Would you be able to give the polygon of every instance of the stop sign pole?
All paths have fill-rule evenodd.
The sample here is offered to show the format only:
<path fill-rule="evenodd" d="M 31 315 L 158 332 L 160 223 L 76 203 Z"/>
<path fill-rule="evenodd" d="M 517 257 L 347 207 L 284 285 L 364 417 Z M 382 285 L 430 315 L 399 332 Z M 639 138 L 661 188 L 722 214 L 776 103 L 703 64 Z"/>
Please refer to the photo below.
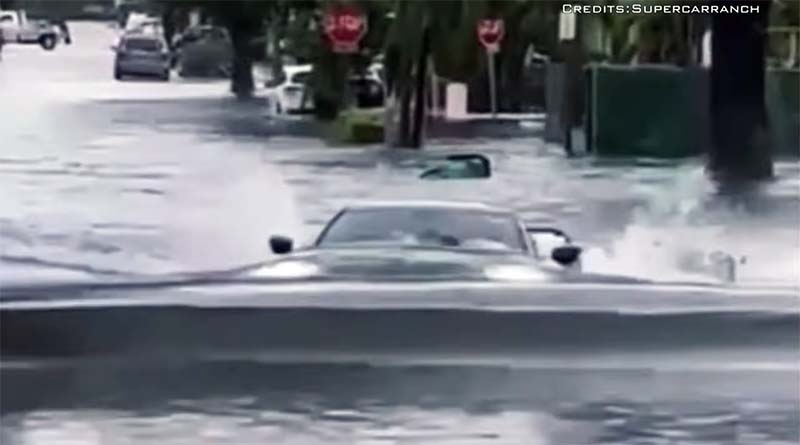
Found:
<path fill-rule="evenodd" d="M 497 116 L 497 98 L 496 81 L 495 54 L 499 51 L 501 42 L 504 36 L 504 23 L 502 19 L 483 19 L 478 22 L 477 29 L 478 39 L 484 47 L 486 51 L 488 60 L 488 71 L 490 87 L 491 113 L 494 120 Z"/>

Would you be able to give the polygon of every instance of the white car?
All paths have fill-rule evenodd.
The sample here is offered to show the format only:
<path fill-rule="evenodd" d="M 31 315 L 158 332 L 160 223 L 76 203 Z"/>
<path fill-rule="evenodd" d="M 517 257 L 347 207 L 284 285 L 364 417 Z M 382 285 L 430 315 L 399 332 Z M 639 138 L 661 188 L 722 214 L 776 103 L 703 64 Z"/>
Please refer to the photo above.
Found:
<path fill-rule="evenodd" d="M 131 13 L 127 19 L 124 28 L 124 33 L 136 33 L 158 35 L 163 35 L 163 27 L 160 18 L 141 13 Z"/>
<path fill-rule="evenodd" d="M 313 65 L 309 64 L 284 66 L 282 75 L 266 82 L 266 95 L 268 99 L 271 114 L 283 114 L 309 112 L 314 109 L 313 94 L 308 85 L 313 71 Z M 354 93 L 356 105 L 360 107 L 370 108 L 382 106 L 385 94 L 380 64 L 372 64 L 364 75 L 349 77 L 350 87 Z"/>
<path fill-rule="evenodd" d="M 29 20 L 25 11 L 0 11 L 0 32 L 5 43 L 39 44 L 44 50 L 51 50 L 55 48 L 59 39 L 59 33 L 47 20 Z"/>
<path fill-rule="evenodd" d="M 302 65 L 288 65 L 283 67 L 283 74 L 277 78 L 269 80 L 266 84 L 267 88 L 266 94 L 269 101 L 270 111 L 274 114 L 295 113 L 305 111 L 313 110 L 313 98 L 310 90 L 307 86 L 313 71 L 313 66 L 309 64 Z"/>

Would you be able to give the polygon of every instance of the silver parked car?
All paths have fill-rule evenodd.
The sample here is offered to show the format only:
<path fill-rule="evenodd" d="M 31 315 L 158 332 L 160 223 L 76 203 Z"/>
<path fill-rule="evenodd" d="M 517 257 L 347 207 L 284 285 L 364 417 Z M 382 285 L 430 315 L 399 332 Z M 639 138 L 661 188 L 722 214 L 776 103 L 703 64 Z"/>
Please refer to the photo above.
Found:
<path fill-rule="evenodd" d="M 117 52 L 114 67 L 114 78 L 120 80 L 126 75 L 141 75 L 156 76 L 163 80 L 168 81 L 170 76 L 170 57 L 168 49 L 163 39 L 153 35 L 129 34 L 122 37 L 117 45 L 111 48 Z"/>

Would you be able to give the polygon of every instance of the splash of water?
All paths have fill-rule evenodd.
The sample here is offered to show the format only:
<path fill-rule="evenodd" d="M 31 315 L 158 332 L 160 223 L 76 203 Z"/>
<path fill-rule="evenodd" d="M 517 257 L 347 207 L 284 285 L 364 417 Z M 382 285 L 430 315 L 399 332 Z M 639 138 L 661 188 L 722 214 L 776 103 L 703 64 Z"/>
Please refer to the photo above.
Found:
<path fill-rule="evenodd" d="M 174 202 L 182 207 L 174 210 L 167 222 L 167 237 L 173 255 L 185 270 L 213 270 L 262 261 L 270 255 L 268 241 L 270 234 L 280 233 L 296 238 L 301 235 L 303 225 L 297 209 L 292 189 L 285 183 L 279 171 L 272 165 L 255 161 L 252 153 L 239 153 L 232 151 L 223 156 L 212 155 L 211 161 L 202 169 L 195 169 L 169 194 L 178 198 Z"/>
<path fill-rule="evenodd" d="M 611 243 L 610 247 L 588 249 L 584 257 L 585 270 L 604 273 L 624 273 L 661 281 L 683 280 L 719 282 L 724 281 L 753 282 L 796 282 L 800 266 L 797 236 L 787 229 L 764 232 L 760 217 L 735 204 L 709 205 L 717 199 L 715 186 L 699 165 L 677 167 L 674 179 L 665 187 L 645 189 L 646 203 L 635 211 L 633 219 L 621 236 Z M 762 234 L 756 240 L 750 235 L 757 227 Z"/>

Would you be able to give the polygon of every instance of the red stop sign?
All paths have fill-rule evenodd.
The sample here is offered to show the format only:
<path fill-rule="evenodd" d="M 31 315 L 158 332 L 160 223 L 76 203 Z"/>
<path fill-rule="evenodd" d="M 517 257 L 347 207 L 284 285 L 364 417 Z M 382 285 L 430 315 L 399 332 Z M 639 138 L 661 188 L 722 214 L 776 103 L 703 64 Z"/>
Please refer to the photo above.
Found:
<path fill-rule="evenodd" d="M 323 19 L 323 29 L 330 41 L 334 52 L 345 53 L 352 53 L 358 51 L 358 45 L 360 41 L 367 32 L 367 17 L 358 9 L 349 5 L 339 5 L 327 10 Z"/>
<path fill-rule="evenodd" d="M 504 36 L 504 21 L 501 19 L 483 19 L 478 22 L 477 29 L 478 39 L 488 51 L 495 52 L 499 50 L 499 46 Z"/>

